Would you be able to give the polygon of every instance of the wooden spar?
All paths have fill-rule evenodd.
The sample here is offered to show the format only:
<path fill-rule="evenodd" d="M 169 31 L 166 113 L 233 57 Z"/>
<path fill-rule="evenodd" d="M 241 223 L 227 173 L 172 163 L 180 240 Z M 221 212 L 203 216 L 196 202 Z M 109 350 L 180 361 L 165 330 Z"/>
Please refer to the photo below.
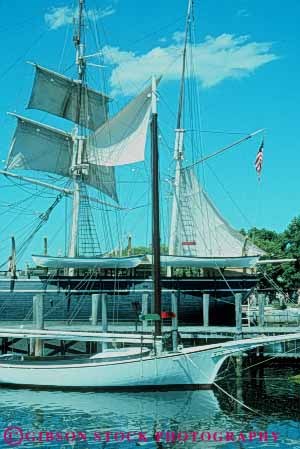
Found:
<path fill-rule="evenodd" d="M 265 131 L 265 129 L 260 129 L 250 134 L 243 138 L 238 140 L 227 146 L 222 148 L 217 151 L 206 156 L 185 167 L 183 168 L 185 169 L 189 169 L 199 164 L 204 162 L 209 159 L 214 157 L 234 147 L 244 142 L 245 141 L 250 139 L 258 134 L 259 134 Z"/>
<path fill-rule="evenodd" d="M 159 221 L 160 217 L 159 210 L 159 166 L 158 143 L 158 132 L 156 86 L 156 80 L 153 76 L 152 83 L 152 108 L 151 131 L 151 146 L 152 168 L 152 237 L 153 259 L 153 284 L 154 306 L 154 312 L 161 316 L 161 292 L 160 269 L 160 226 Z M 155 323 L 155 335 L 160 336 L 162 331 L 161 320 L 157 320 Z"/>
<path fill-rule="evenodd" d="M 5 170 L 0 170 L 0 174 L 5 176 L 10 177 L 17 179 L 36 185 L 43 187 L 45 187 L 53 190 L 58 191 L 66 195 L 72 195 L 74 191 L 66 188 L 63 188 L 35 179 L 9 172 Z"/>
<path fill-rule="evenodd" d="M 290 263 L 295 262 L 298 260 L 295 258 L 288 258 L 284 259 L 269 259 L 261 260 L 257 262 L 258 265 L 273 264 Z"/>
<path fill-rule="evenodd" d="M 56 186 L 36 179 L 25 176 L 15 174 L 5 170 L 0 170 L 0 175 L 7 176 L 5 177 L 10 177 L 24 181 L 34 185 L 38 185 L 39 186 L 44 187 L 60 192 L 65 195 L 70 196 L 74 195 L 74 190 L 69 189 Z M 126 208 L 121 206 L 112 204 L 108 202 L 100 200 L 96 198 L 89 196 L 82 196 L 83 199 L 88 199 L 88 200 L 102 205 L 111 208 L 119 210 L 131 210 L 130 208 Z"/>

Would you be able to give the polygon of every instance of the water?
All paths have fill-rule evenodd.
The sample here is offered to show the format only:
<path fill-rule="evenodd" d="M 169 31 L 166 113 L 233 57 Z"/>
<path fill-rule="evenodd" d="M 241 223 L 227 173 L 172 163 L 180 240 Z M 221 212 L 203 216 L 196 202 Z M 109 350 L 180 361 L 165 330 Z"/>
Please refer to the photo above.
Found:
<path fill-rule="evenodd" d="M 268 367 L 251 380 L 247 373 L 240 382 L 230 377 L 219 381 L 220 386 L 256 412 L 251 412 L 216 388 L 210 391 L 198 391 L 127 393 L 91 393 L 0 389 L 0 448 L 16 447 L 52 449 L 65 449 L 70 448 L 87 449 L 106 448 L 111 449 L 145 447 L 145 449 L 184 448 L 269 448 L 300 448 L 300 385 L 294 382 L 290 377 L 300 372 L 297 368 L 284 368 Z M 278 432 L 278 441 L 274 441 L 272 432 Z M 268 441 L 260 441 L 260 436 L 268 437 Z M 8 431 L 4 430 L 11 426 L 19 428 Z M 226 433 L 230 432 L 227 437 L 236 441 L 226 441 Z M 19 446 L 11 446 L 19 442 Z"/>

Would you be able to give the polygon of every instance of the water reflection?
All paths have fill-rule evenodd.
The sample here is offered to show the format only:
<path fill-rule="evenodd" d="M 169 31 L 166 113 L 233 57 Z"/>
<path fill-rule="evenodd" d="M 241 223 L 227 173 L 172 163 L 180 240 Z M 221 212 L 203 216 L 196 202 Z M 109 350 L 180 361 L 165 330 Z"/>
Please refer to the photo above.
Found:
<path fill-rule="evenodd" d="M 29 432 L 32 440 L 35 434 L 35 441 L 23 441 L 22 446 L 26 448 L 42 447 L 49 449 L 65 448 L 91 449 L 109 447 L 119 449 L 121 444 L 124 449 L 145 445 L 149 448 L 204 448 L 224 447 L 228 448 L 245 447 L 249 448 L 296 447 L 300 438 L 299 426 L 300 416 L 299 385 L 288 379 L 298 370 L 290 368 L 280 369 L 268 368 L 257 377 L 246 375 L 240 383 L 233 379 L 223 380 L 220 386 L 251 408 L 258 411 L 255 415 L 217 389 L 206 391 L 127 393 L 93 393 L 0 389 L 0 447 L 3 447 L 3 431 L 8 426 L 20 426 L 24 432 Z M 269 440 L 263 443 L 256 439 L 251 442 L 229 442 L 224 440 L 226 431 L 234 432 L 235 436 L 244 433 L 248 438 L 249 432 L 268 432 Z M 205 437 L 218 431 L 223 437 L 223 441 L 200 442 L 199 436 L 201 432 L 206 432 Z M 121 432 L 142 432 L 146 437 L 138 442 L 138 437 L 120 442 Z M 45 436 L 47 432 L 61 432 L 63 441 L 46 441 Z M 279 442 L 271 444 L 271 431 L 280 433 Z M 166 441 L 166 431 L 174 432 L 176 442 Z M 186 441 L 178 441 L 179 432 L 185 432 L 189 435 Z M 64 437 L 67 432 L 76 434 L 74 441 L 68 441 Z M 78 439 L 78 431 L 87 435 L 87 441 Z M 164 432 L 160 441 L 155 441 L 155 432 Z M 119 440 L 114 442 L 113 435 L 119 431 Z M 196 441 L 192 441 L 192 432 L 197 432 Z M 100 442 L 95 438 L 98 434 L 102 436 Z M 103 437 L 110 432 L 107 442 Z M 36 441 L 41 434 L 42 441 Z"/>

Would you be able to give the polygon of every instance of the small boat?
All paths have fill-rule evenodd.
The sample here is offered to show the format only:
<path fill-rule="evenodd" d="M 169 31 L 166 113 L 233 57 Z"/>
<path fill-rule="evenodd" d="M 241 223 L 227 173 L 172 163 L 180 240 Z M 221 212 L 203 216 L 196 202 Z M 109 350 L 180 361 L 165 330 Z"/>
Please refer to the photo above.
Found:
<path fill-rule="evenodd" d="M 223 363 L 229 356 L 260 347 L 272 344 L 300 339 L 300 333 L 295 333 L 281 336 L 259 337 L 251 339 L 232 341 L 224 343 L 181 348 L 174 352 L 162 351 L 158 352 L 161 342 L 158 336 L 156 341 L 155 350 L 150 353 L 141 349 L 131 352 L 132 350 L 109 353 L 107 358 L 102 352 L 99 358 L 94 356 L 85 360 L 81 359 L 37 358 L 31 360 L 23 357 L 18 360 L 9 357 L 5 360 L 0 360 L 0 384 L 18 387 L 31 387 L 51 389 L 92 390 L 126 390 L 169 389 L 204 389 L 211 388 Z"/>

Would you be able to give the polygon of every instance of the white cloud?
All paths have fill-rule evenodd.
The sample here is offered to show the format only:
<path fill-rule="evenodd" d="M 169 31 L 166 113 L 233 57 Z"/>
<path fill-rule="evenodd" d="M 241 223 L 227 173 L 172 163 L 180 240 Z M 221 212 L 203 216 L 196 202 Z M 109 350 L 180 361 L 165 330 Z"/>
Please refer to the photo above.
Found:
<path fill-rule="evenodd" d="M 217 37 L 207 36 L 203 42 L 196 45 L 193 50 L 194 60 L 194 74 L 205 89 L 216 85 L 226 79 L 237 79 L 247 76 L 263 65 L 279 58 L 272 51 L 272 44 L 267 42 L 255 42 L 250 40 L 250 36 L 237 36 L 230 34 L 223 34 Z M 113 65 L 110 81 L 113 96 L 122 92 L 128 95 L 134 94 L 153 74 L 158 75 L 162 74 L 164 80 L 174 80 L 180 78 L 181 68 L 182 42 L 182 34 L 176 33 L 173 37 L 173 42 L 168 46 L 159 46 L 146 53 L 138 55 L 133 52 L 125 51 L 117 47 L 104 47 L 103 52 L 107 64 Z"/>
<path fill-rule="evenodd" d="M 237 11 L 237 16 L 240 17 L 249 17 L 250 15 L 250 13 L 245 9 L 241 9 Z"/>
<path fill-rule="evenodd" d="M 55 30 L 63 26 L 73 23 L 73 18 L 78 15 L 78 8 L 74 9 L 67 6 L 52 8 L 44 15 L 44 19 L 47 25 L 51 30 Z M 87 15 L 93 20 L 98 20 L 111 15 L 115 13 L 115 10 L 113 6 L 108 6 L 102 9 L 91 9 L 87 11 Z"/>
<path fill-rule="evenodd" d="M 178 31 L 172 34 L 174 35 L 172 37 L 175 42 L 178 43 L 182 44 L 184 42 L 185 36 L 185 32 Z"/>

